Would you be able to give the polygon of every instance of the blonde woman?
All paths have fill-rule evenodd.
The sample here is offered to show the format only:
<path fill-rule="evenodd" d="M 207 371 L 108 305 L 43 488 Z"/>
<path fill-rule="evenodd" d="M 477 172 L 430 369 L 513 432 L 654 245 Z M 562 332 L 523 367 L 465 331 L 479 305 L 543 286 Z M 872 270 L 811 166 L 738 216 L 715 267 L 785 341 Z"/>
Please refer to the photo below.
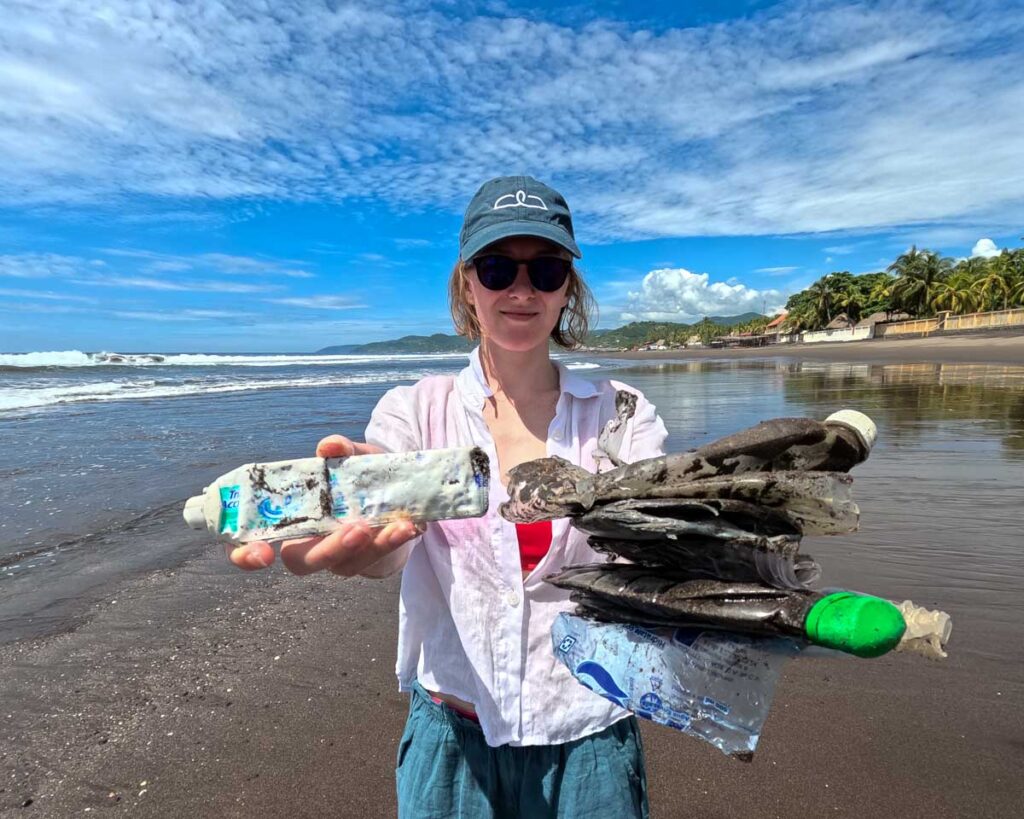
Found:
<path fill-rule="evenodd" d="M 485 518 L 431 523 L 422 531 L 403 521 L 376 530 L 355 521 L 328 536 L 283 543 L 280 556 L 296 575 L 325 570 L 346 576 L 384 577 L 402 571 L 397 670 L 400 689 L 411 693 L 410 715 L 399 748 L 397 774 L 399 817 L 642 817 L 648 814 L 643 752 L 635 717 L 578 684 L 552 654 L 550 627 L 559 612 L 572 608 L 566 593 L 543 582 L 543 577 L 565 565 L 601 560 L 566 520 L 525 525 L 508 523 L 498 515 L 510 467 L 553 454 L 596 472 L 595 446 L 599 432 L 614 415 L 618 382 L 583 380 L 549 357 L 549 340 L 567 350 L 578 346 L 587 332 L 592 298 L 573 261 L 580 256 L 567 203 L 557 191 L 528 176 L 494 178 L 484 184 L 469 203 L 460 235 L 460 255 L 448 285 L 456 331 L 480 343 L 458 376 L 434 376 L 387 391 L 375 408 L 361 444 L 338 435 L 323 439 L 315 451 L 322 457 L 475 445 L 489 453 L 492 473 L 491 503 Z M 639 394 L 635 415 L 626 428 L 619 458 L 632 461 L 661 454 L 667 431 L 652 406 Z M 241 568 L 263 568 L 275 559 L 270 544 L 259 543 L 230 550 L 230 559 Z"/>

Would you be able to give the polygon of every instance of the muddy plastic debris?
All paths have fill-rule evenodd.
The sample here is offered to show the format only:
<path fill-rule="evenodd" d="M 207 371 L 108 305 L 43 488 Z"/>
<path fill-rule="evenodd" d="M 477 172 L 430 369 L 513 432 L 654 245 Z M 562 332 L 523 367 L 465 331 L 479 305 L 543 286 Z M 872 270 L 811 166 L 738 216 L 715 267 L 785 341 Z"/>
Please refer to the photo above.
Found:
<path fill-rule="evenodd" d="M 246 464 L 224 475 L 205 488 L 203 495 L 192 497 L 186 503 L 183 514 L 190 528 L 207 529 L 225 541 L 276 540 L 328 533 L 339 527 L 344 520 L 359 519 L 379 526 L 400 518 L 420 522 L 481 516 L 486 512 L 489 500 L 489 459 L 480 448 L 455 448 L 403 453 L 391 453 L 342 458 L 308 458 L 262 464 Z"/>
<path fill-rule="evenodd" d="M 826 593 L 803 589 L 776 589 L 763 584 L 691 578 L 687 573 L 653 572 L 649 567 L 625 564 L 572 566 L 546 579 L 555 586 L 572 591 L 571 599 L 581 605 L 581 613 L 590 613 L 603 620 L 666 627 L 702 626 L 735 632 L 791 637 L 865 658 L 880 656 L 896 647 L 907 627 L 898 608 L 882 598 L 843 591 Z"/>

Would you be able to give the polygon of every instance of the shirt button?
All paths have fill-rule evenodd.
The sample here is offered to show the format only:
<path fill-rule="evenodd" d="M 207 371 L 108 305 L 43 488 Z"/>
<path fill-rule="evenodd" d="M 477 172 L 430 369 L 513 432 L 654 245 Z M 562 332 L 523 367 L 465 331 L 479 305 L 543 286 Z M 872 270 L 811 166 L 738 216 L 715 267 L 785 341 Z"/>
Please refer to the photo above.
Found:
<path fill-rule="evenodd" d="M 509 605 L 514 607 L 518 605 L 519 601 L 518 594 L 514 591 L 509 591 L 506 597 L 506 599 Z"/>
<path fill-rule="evenodd" d="M 555 431 L 552 436 L 553 440 L 557 441 L 561 441 L 562 439 L 562 435 L 561 431 Z"/>

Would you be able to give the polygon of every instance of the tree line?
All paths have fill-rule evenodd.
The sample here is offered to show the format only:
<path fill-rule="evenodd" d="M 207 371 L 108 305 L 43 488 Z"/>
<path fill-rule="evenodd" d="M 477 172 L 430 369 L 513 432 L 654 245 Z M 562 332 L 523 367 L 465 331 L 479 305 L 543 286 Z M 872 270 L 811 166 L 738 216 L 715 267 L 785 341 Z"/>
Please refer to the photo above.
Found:
<path fill-rule="evenodd" d="M 931 317 L 944 310 L 958 314 L 1007 309 L 1024 306 L 1024 248 L 1006 249 L 991 258 L 973 257 L 957 261 L 928 249 L 918 250 L 914 245 L 881 272 L 854 275 L 846 271 L 829 273 L 804 290 L 790 297 L 786 305 L 788 313 L 783 329 L 791 332 L 820 330 L 844 312 L 853 321 L 881 312 L 889 316 L 904 312 L 913 318 Z"/>

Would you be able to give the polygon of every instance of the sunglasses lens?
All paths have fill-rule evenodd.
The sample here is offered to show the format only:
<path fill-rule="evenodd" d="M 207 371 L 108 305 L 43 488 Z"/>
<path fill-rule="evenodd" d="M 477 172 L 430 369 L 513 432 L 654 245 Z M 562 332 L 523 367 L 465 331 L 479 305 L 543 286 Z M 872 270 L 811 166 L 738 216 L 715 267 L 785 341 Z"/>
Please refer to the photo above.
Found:
<path fill-rule="evenodd" d="M 517 276 L 519 262 L 509 257 L 497 255 L 485 255 L 472 260 L 481 284 L 488 289 L 496 291 L 504 290 L 512 285 Z M 533 287 L 542 292 L 554 292 L 563 286 L 571 267 L 571 261 L 557 257 L 539 257 L 526 262 L 529 277 Z"/>
<path fill-rule="evenodd" d="M 528 264 L 528 270 L 531 282 L 536 289 L 545 292 L 553 292 L 562 287 L 568 275 L 571 265 L 571 261 L 557 257 L 541 257 L 531 260 Z"/>
<path fill-rule="evenodd" d="M 505 289 L 512 285 L 517 275 L 517 261 L 507 257 L 492 255 L 478 257 L 472 260 L 479 280 L 485 288 L 497 291 Z"/>

